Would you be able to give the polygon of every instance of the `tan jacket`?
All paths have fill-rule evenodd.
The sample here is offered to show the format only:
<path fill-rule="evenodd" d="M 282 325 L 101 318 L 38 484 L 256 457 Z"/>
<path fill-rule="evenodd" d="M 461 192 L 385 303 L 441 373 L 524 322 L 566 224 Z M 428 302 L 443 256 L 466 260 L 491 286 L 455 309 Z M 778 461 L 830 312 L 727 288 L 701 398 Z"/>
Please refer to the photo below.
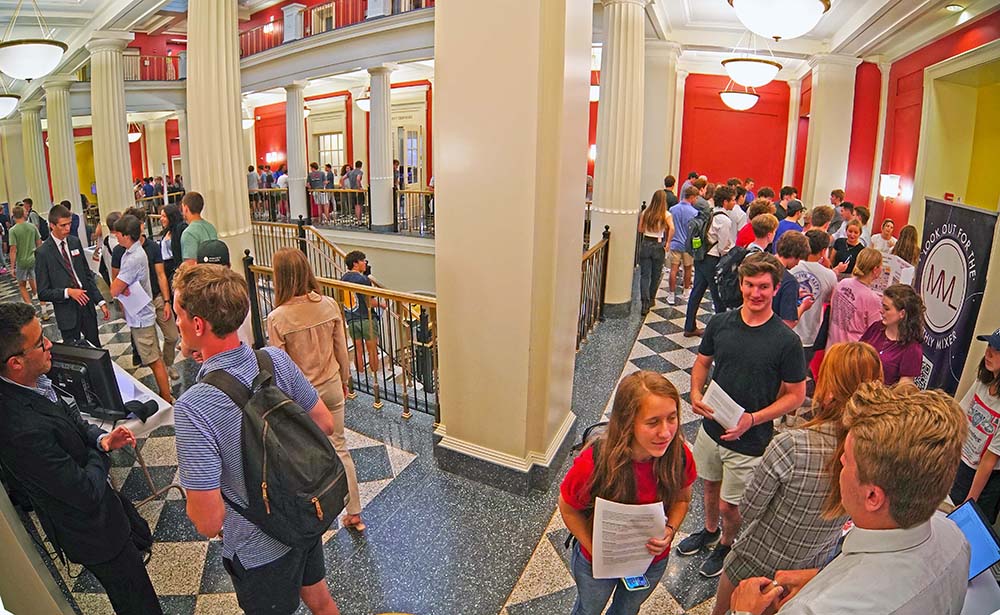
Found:
<path fill-rule="evenodd" d="M 350 376 L 347 343 L 341 308 L 332 298 L 311 292 L 307 295 L 295 297 L 272 311 L 267 318 L 268 333 L 271 345 L 286 351 L 315 387 L 334 378 L 345 384 Z"/>

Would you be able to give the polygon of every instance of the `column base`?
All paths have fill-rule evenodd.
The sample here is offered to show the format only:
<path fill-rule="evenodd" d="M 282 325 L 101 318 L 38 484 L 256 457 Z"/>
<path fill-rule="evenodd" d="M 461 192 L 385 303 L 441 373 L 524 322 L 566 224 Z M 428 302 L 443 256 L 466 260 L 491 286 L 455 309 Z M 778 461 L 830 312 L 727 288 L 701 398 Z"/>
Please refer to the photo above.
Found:
<path fill-rule="evenodd" d="M 614 304 L 608 303 L 604 304 L 603 316 L 606 318 L 619 319 L 626 318 L 631 314 L 632 308 L 632 301 L 626 303 Z"/>
<path fill-rule="evenodd" d="M 372 232 L 385 233 L 392 233 L 397 232 L 393 224 L 383 225 L 378 225 L 372 224 L 370 229 Z"/>
<path fill-rule="evenodd" d="M 553 441 L 554 452 L 545 466 L 539 461 L 527 461 L 531 466 L 524 470 L 484 459 L 466 451 L 456 450 L 454 440 L 443 445 L 442 441 L 448 437 L 435 433 L 434 442 L 434 458 L 441 469 L 473 481 L 519 495 L 527 495 L 533 491 L 546 491 L 556 481 L 562 478 L 561 468 L 577 438 L 576 416 L 570 412 L 563 426 L 558 445 Z"/>

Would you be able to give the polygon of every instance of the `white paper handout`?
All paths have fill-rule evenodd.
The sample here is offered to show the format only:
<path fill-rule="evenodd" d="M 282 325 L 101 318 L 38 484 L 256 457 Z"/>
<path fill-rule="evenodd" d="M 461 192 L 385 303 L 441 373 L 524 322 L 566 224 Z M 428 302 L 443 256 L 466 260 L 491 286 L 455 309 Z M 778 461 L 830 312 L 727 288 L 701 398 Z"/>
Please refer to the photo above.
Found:
<path fill-rule="evenodd" d="M 133 315 L 138 314 L 151 300 L 149 296 L 138 281 L 129 284 L 129 295 L 119 294 L 117 298 L 121 303 L 126 312 Z"/>
<path fill-rule="evenodd" d="M 596 498 L 594 519 L 592 564 L 594 578 L 619 578 L 644 575 L 653 558 L 646 548 L 646 544 L 650 538 L 661 538 L 665 535 L 666 520 L 662 502 L 643 505 L 629 505 Z"/>
<path fill-rule="evenodd" d="M 740 419 L 746 410 L 736 402 L 713 380 L 704 394 L 702 400 L 703 403 L 713 410 L 714 420 L 727 429 L 732 429 L 737 426 Z"/>

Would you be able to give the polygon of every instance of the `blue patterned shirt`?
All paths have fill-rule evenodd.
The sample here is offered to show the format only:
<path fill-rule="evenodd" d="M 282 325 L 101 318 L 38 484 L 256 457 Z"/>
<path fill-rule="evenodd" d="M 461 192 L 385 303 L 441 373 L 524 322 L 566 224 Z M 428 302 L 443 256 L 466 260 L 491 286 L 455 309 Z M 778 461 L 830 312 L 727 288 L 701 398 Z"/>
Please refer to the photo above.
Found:
<path fill-rule="evenodd" d="M 222 391 L 208 384 L 198 383 L 186 391 L 174 405 L 176 437 L 180 482 L 185 489 L 204 491 L 220 489 L 227 498 L 242 506 L 248 506 L 241 446 L 242 412 Z M 232 559 L 235 553 L 244 567 L 248 569 L 266 565 L 285 555 L 291 548 L 269 536 L 226 504 L 226 513 L 223 526 L 223 558 Z M 269 346 L 265 351 L 269 353 L 274 363 L 274 382 L 287 396 L 308 412 L 319 400 L 317 392 L 285 352 Z M 259 372 L 252 348 L 242 344 L 238 348 L 214 355 L 203 363 L 198 375 L 199 380 L 210 371 L 223 369 L 248 387 Z"/>

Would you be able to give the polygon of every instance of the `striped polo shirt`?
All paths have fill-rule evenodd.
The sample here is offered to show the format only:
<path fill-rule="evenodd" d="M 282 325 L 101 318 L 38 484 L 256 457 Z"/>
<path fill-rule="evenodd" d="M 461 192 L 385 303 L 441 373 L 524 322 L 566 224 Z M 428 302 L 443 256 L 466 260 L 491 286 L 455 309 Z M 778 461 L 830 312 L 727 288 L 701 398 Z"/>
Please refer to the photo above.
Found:
<path fill-rule="evenodd" d="M 242 412 L 222 391 L 210 385 L 199 382 L 183 393 L 174 405 L 176 438 L 180 483 L 186 489 L 201 491 L 220 489 L 225 497 L 244 507 L 248 505 L 241 448 Z M 269 564 L 287 553 L 291 548 L 269 536 L 227 505 L 223 528 L 223 557 L 231 560 L 236 553 L 242 566 L 248 569 Z M 266 347 L 274 363 L 274 382 L 285 394 L 307 412 L 313 408 L 319 399 L 317 392 L 285 352 L 277 348 Z M 198 379 L 209 372 L 219 369 L 225 370 L 246 386 L 250 385 L 259 371 L 252 348 L 242 344 L 238 348 L 214 355 L 205 361 L 198 374 Z"/>

